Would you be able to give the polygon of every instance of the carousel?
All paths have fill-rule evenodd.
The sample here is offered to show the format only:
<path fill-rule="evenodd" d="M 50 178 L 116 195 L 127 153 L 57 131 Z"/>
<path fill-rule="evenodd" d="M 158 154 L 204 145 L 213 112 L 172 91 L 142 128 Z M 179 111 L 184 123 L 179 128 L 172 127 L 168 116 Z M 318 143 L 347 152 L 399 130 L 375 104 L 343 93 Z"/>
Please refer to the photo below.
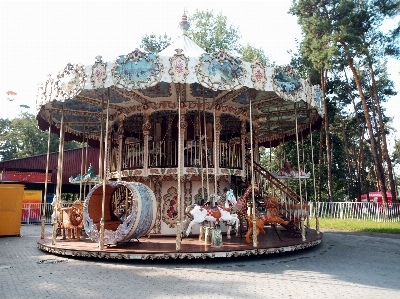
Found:
<path fill-rule="evenodd" d="M 138 49 L 119 56 L 114 61 L 104 62 L 101 56 L 96 57 L 93 65 L 69 64 L 55 76 L 40 85 L 37 101 L 39 128 L 58 134 L 60 141 L 58 176 L 62 176 L 64 141 L 76 140 L 82 143 L 81 171 L 69 181 L 80 185 L 80 198 L 70 207 L 63 207 L 61 201 L 61 183 L 57 184 L 53 207 L 53 233 L 51 238 L 44 238 L 44 219 L 41 237 L 37 242 L 39 249 L 55 254 L 86 257 L 135 259 L 224 257 L 268 254 L 301 249 L 317 245 L 322 241 L 322 233 L 310 226 L 308 199 L 290 189 L 284 180 L 293 179 L 301 181 L 311 177 L 297 165 L 298 171 L 290 167 L 274 173 L 264 168 L 259 161 L 259 147 L 271 148 L 306 135 L 320 127 L 323 116 L 320 89 L 299 76 L 290 66 L 266 67 L 258 60 L 250 64 L 224 51 L 206 53 L 186 35 L 189 25 L 185 13 L 179 24 L 183 34 L 159 54 L 144 52 Z M 98 174 L 85 161 L 86 146 L 98 147 L 100 151 Z M 268 185 L 274 193 L 262 187 Z"/>

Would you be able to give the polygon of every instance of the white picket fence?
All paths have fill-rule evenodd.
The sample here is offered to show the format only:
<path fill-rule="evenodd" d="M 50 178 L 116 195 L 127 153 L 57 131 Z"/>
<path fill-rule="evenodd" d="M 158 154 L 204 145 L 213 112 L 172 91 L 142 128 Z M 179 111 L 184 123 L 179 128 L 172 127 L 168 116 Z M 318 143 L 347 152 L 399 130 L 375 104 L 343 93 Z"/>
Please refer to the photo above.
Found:
<path fill-rule="evenodd" d="M 43 215 L 45 204 L 41 203 L 24 203 L 22 208 L 22 212 L 21 223 L 28 224 L 38 223 L 41 222 L 41 216 Z M 46 203 L 45 216 L 45 223 L 51 225 L 52 221 L 51 217 L 53 212 L 53 207 L 52 203 Z M 67 207 L 68 205 L 72 205 L 72 203 L 64 202 L 66 203 L 62 203 L 62 207 Z"/>
<path fill-rule="evenodd" d="M 317 214 L 319 218 L 347 219 L 370 220 L 380 222 L 396 222 L 400 221 L 400 203 L 395 203 L 388 205 L 385 209 L 385 205 L 381 203 L 369 202 L 319 202 L 321 203 L 310 202 L 311 207 L 310 212 L 311 217 L 315 217 Z"/>
<path fill-rule="evenodd" d="M 310 202 L 310 215 L 313 219 L 316 215 L 320 218 L 350 219 L 369 220 L 383 222 L 396 222 L 400 221 L 400 203 L 389 205 L 386 210 L 383 205 L 379 203 L 369 202 L 319 202 L 321 203 Z M 23 204 L 21 224 L 22 223 L 28 224 L 41 222 L 41 216 L 43 213 L 44 204 L 32 203 Z M 51 203 L 46 203 L 45 224 L 51 224 L 52 222 L 51 216 L 53 207 Z M 67 207 L 69 203 L 63 203 L 63 207 Z"/>

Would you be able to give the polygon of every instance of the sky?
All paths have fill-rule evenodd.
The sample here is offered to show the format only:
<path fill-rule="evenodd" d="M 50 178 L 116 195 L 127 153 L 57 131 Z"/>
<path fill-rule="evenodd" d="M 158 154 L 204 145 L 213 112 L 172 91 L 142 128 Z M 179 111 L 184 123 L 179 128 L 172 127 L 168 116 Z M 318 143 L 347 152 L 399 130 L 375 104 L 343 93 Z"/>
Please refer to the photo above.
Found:
<path fill-rule="evenodd" d="M 104 61 L 114 61 L 118 56 L 127 54 L 139 47 L 142 37 L 149 33 L 165 34 L 174 39 L 181 34 L 178 24 L 185 8 L 189 17 L 197 10 L 213 10 L 215 14 L 220 12 L 227 17 L 228 24 L 237 27 L 242 37 L 241 42 L 264 50 L 265 54 L 279 65 L 289 64 L 290 60 L 289 50 L 296 51 L 296 40 L 302 40 L 301 30 L 296 18 L 288 13 L 293 0 L 235 1 L 193 1 L 187 0 L 167 1 L 93 1 L 89 0 L 71 1 L 20 1 L 16 0 L 8 1 L 1 0 L 0 4 L 1 40 L 1 63 L 0 118 L 14 118 L 23 110 L 36 115 L 36 98 L 38 85 L 46 81 L 49 74 L 55 76 L 69 63 L 75 64 L 94 65 L 96 55 L 101 55 Z M 393 127 L 400 131 L 400 102 L 400 62 L 391 60 L 388 69 L 399 95 L 390 99 L 386 106 L 388 116 L 394 117 Z M 12 102 L 6 91 L 13 91 L 17 93 Z M 399 131 L 396 139 L 400 139 Z"/>

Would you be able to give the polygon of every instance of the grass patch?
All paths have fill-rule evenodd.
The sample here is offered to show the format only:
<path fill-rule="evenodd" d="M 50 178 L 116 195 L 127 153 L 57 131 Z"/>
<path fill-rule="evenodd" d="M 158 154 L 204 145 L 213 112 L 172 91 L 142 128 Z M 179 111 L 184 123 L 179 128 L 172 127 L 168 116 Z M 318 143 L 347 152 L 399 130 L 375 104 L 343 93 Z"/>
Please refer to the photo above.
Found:
<path fill-rule="evenodd" d="M 340 219 L 326 218 L 319 218 L 319 222 L 320 228 L 331 229 L 345 230 L 350 231 L 371 232 L 386 233 L 396 234 L 400 234 L 400 222 L 379 222 L 366 220 L 348 219 L 344 220 Z M 315 227 L 315 219 L 310 219 L 310 223 L 311 227 Z"/>

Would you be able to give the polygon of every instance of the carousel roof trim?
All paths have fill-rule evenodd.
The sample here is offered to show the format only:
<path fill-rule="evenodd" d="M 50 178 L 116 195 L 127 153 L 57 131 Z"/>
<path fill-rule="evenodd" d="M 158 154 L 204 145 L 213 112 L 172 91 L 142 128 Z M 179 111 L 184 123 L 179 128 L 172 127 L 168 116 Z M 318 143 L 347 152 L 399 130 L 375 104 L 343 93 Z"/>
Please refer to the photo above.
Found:
<path fill-rule="evenodd" d="M 319 86 L 313 86 L 289 66 L 266 67 L 258 59 L 253 63 L 246 62 L 223 51 L 208 54 L 185 34 L 189 26 L 185 14 L 180 24 L 183 33 L 169 46 L 158 54 L 144 52 L 136 49 L 109 62 L 103 62 L 101 56 L 97 56 L 94 65 L 69 64 L 53 78 L 49 76 L 48 80 L 39 87 L 37 100 L 38 118 L 41 129 L 47 129 L 45 124 L 60 128 L 61 115 L 63 111 L 68 124 L 65 131 L 76 136 L 84 134 L 95 139 L 99 139 L 100 126 L 90 125 L 101 117 L 101 111 L 105 109 L 103 103 L 109 100 L 110 118 L 114 122 L 116 113 L 123 113 L 129 116 L 144 112 L 151 113 L 162 110 L 177 110 L 178 97 L 190 109 L 201 109 L 202 101 L 206 101 L 205 109 L 209 112 L 215 108 L 223 112 L 247 117 L 249 113 L 249 103 L 252 103 L 253 117 L 258 120 L 260 127 L 260 139 L 263 143 L 277 138 L 281 140 L 295 132 L 293 125 L 289 128 L 288 124 L 296 119 L 300 122 L 297 127 L 301 130 L 315 129 L 315 125 L 323 117 L 322 96 Z M 81 125 L 86 121 L 88 125 Z"/>

